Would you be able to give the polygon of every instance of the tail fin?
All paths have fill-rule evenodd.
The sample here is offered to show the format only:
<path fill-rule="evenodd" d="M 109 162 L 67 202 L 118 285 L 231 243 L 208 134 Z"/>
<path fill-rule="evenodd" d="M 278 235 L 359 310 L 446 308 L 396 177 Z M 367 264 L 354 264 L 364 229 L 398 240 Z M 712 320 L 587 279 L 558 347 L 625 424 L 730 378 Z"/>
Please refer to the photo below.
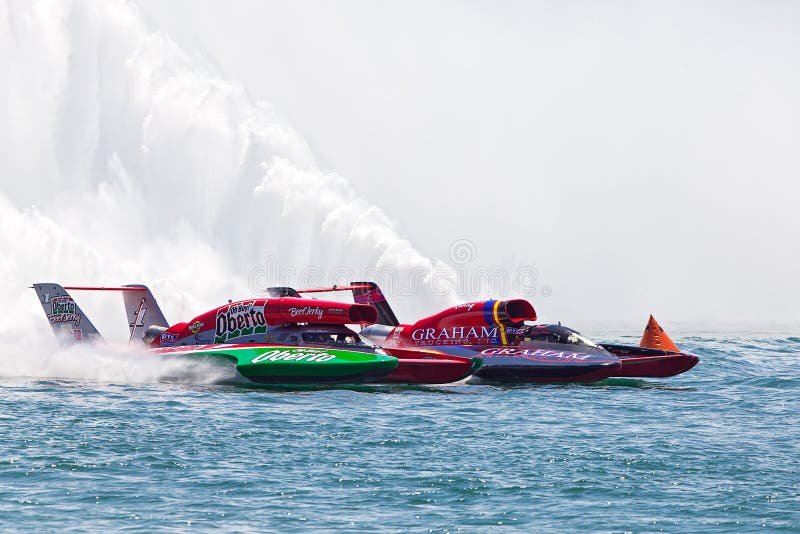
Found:
<path fill-rule="evenodd" d="M 134 339 L 143 340 L 146 329 L 151 326 L 155 326 L 168 328 L 169 324 L 151 292 L 146 286 L 139 284 L 129 284 L 122 287 L 133 289 L 126 291 L 122 291 L 123 299 L 130 331 L 130 342 Z"/>
<path fill-rule="evenodd" d="M 88 318 L 69 294 L 61 285 L 54 283 L 37 283 L 32 286 L 36 293 L 53 330 L 61 345 L 103 338 Z"/>
<path fill-rule="evenodd" d="M 351 284 L 352 286 L 352 293 L 354 301 L 359 304 L 369 304 L 376 308 L 378 315 L 377 324 L 381 324 L 391 326 L 398 326 L 399 322 L 397 318 L 377 284 L 373 282 L 355 282 Z"/>

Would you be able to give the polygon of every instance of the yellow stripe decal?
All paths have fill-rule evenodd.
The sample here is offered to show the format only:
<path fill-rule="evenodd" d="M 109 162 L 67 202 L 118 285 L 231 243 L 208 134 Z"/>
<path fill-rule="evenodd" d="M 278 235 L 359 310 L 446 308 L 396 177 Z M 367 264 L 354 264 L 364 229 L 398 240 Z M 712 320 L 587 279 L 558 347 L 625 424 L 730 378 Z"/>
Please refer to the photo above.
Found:
<path fill-rule="evenodd" d="M 493 310 L 494 319 L 499 328 L 500 333 L 501 341 L 503 345 L 507 345 L 507 341 L 505 331 L 503 326 L 500 321 L 498 311 L 499 311 L 499 307 L 502 301 L 499 300 L 495 302 Z"/>

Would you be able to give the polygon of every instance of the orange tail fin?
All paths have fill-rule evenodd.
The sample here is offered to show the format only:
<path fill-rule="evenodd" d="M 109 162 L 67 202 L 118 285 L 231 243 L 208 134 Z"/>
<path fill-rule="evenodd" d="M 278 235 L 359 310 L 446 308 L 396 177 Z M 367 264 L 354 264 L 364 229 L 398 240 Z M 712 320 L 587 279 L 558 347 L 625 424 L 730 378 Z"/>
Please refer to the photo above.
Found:
<path fill-rule="evenodd" d="M 639 344 L 640 347 L 664 350 L 674 352 L 681 352 L 680 350 L 657 322 L 651 314 Z"/>

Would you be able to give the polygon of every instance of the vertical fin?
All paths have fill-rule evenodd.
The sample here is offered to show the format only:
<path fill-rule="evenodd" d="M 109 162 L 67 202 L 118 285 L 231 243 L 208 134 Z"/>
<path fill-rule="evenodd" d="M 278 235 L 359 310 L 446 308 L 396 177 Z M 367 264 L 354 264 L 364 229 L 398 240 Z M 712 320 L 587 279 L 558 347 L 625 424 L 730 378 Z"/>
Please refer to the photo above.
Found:
<path fill-rule="evenodd" d="M 137 340 L 142 341 L 144 337 L 145 331 L 148 327 L 153 326 L 168 328 L 169 324 L 151 292 L 146 286 L 139 284 L 130 284 L 122 286 L 126 288 L 137 289 L 136 291 L 122 291 L 123 299 L 130 332 L 130 337 L 129 341 Z"/>
<path fill-rule="evenodd" d="M 69 294 L 61 285 L 54 283 L 35 283 L 32 287 L 36 292 L 44 311 L 57 338 L 62 345 L 79 342 L 101 339 L 103 338 L 88 318 Z"/>
<path fill-rule="evenodd" d="M 378 315 L 377 324 L 381 324 L 391 326 L 398 326 L 399 322 L 392 309 L 377 284 L 373 282 L 353 282 L 352 293 L 354 301 L 359 304 L 369 304 L 376 308 Z"/>

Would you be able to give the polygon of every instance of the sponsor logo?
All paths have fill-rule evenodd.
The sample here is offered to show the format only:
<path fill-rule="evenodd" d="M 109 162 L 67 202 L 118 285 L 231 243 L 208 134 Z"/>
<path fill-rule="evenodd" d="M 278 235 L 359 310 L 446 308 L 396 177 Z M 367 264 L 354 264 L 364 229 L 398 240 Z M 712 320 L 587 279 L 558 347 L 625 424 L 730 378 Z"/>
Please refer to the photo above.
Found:
<path fill-rule="evenodd" d="M 320 307 L 305 306 L 303 307 L 289 307 L 289 313 L 292 318 L 297 318 L 310 317 L 315 318 L 318 320 L 322 320 L 324 310 Z M 338 309 L 332 309 L 331 312 L 336 313 L 336 312 L 340 313 L 344 310 Z"/>
<path fill-rule="evenodd" d="M 264 313 L 264 305 L 256 306 L 256 301 L 237 303 L 218 309 L 216 318 L 215 343 L 224 343 L 228 340 L 242 336 L 257 334 L 265 334 L 267 325 Z"/>
<path fill-rule="evenodd" d="M 455 306 L 455 309 L 459 311 L 471 311 L 476 304 L 477 303 L 462 303 L 464 304 L 459 304 Z"/>
<path fill-rule="evenodd" d="M 539 349 L 494 348 L 482 350 L 481 355 L 492 356 L 498 356 L 519 357 L 531 360 L 577 360 L 581 361 L 590 358 L 591 354 L 567 351 L 558 351 Z"/>
<path fill-rule="evenodd" d="M 303 348 L 297 349 L 278 349 L 265 352 L 251 360 L 252 364 L 270 361 L 295 361 L 318 362 L 325 362 L 335 359 L 336 355 L 321 349 Z"/>
<path fill-rule="evenodd" d="M 178 338 L 178 334 L 168 333 L 166 332 L 161 334 L 160 338 L 160 342 L 162 346 L 169 346 L 173 344 Z"/>
<path fill-rule="evenodd" d="M 203 328 L 204 324 L 204 323 L 198 320 L 197 320 L 189 326 L 189 329 L 191 333 L 196 334 Z"/>
<path fill-rule="evenodd" d="M 401 337 L 401 335 L 404 329 L 403 327 L 396 327 L 394 330 L 393 335 L 393 339 L 399 341 Z"/>
<path fill-rule="evenodd" d="M 441 329 L 429 328 L 425 328 L 414 330 L 411 335 L 412 339 L 418 345 L 448 345 L 471 344 L 478 344 L 482 342 L 491 343 L 498 338 L 498 327 L 490 327 L 484 326 L 476 327 L 455 326 Z"/>
<path fill-rule="evenodd" d="M 77 307 L 71 296 L 59 296 L 50 298 L 51 306 L 51 313 L 47 315 L 50 324 L 67 323 L 72 322 L 76 326 L 80 325 L 81 317 L 77 312 Z"/>

